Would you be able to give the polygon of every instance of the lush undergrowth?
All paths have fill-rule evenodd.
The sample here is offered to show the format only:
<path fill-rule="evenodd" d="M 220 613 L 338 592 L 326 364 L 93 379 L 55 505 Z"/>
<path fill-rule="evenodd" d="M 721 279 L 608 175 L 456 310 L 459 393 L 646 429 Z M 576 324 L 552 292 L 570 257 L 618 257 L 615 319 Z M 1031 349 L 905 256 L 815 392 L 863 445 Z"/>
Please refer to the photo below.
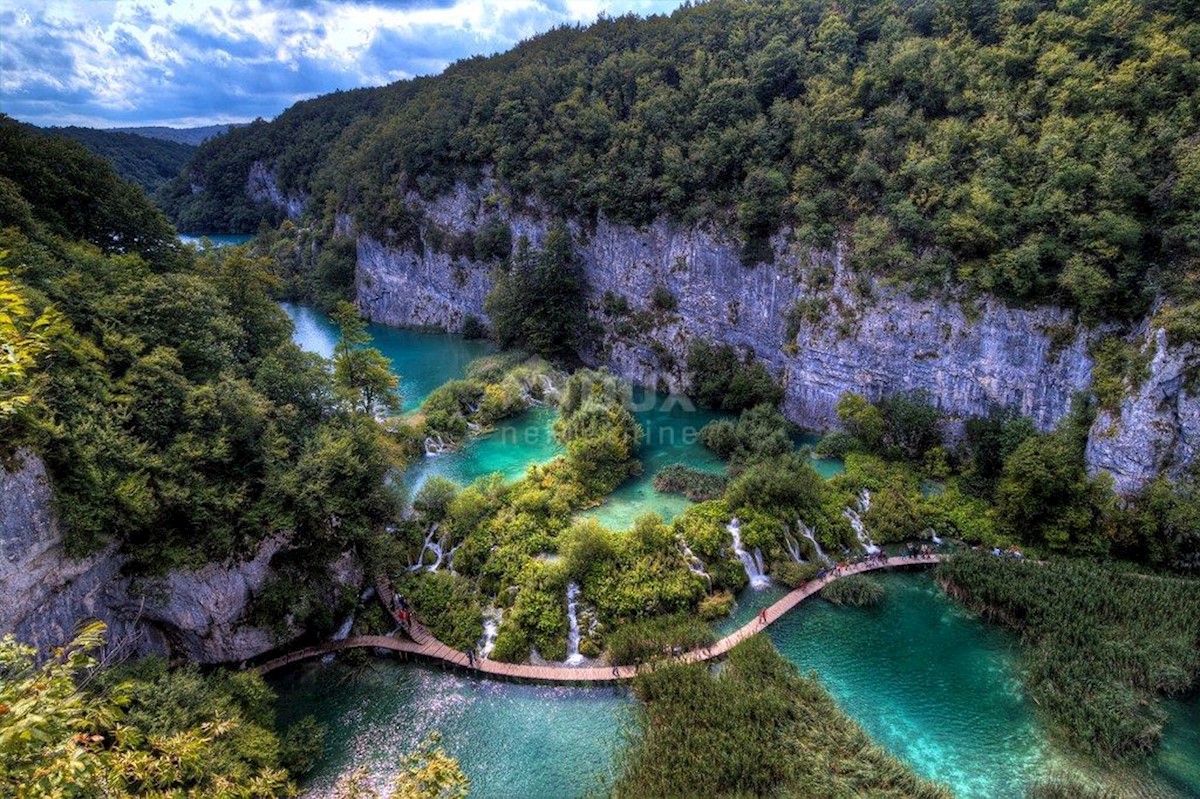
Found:
<path fill-rule="evenodd" d="M 850 575 L 841 578 L 825 586 L 821 591 L 821 597 L 837 605 L 848 605 L 856 607 L 870 607 L 875 606 L 882 602 L 886 594 L 886 589 L 878 581 L 862 575 Z"/>
<path fill-rule="evenodd" d="M 48 660 L 35 664 L 32 648 L 20 646 L 9 637 L 0 640 L 0 794 L 18 799 L 49 797 L 236 797 L 240 799 L 267 799 L 295 794 L 292 778 L 310 769 L 322 753 L 323 729 L 309 716 L 282 732 L 276 728 L 274 692 L 253 672 L 203 674 L 194 666 L 169 670 L 163 661 L 153 659 L 96 671 L 93 653 L 103 646 L 104 627 L 97 623 L 86 627 L 74 642 L 54 652 Z"/>
<path fill-rule="evenodd" d="M 728 479 L 722 475 L 691 468 L 683 464 L 672 464 L 663 468 L 655 475 L 653 483 L 655 490 L 661 493 L 675 493 L 680 494 L 694 501 L 705 501 L 719 498 L 727 487 Z"/>
<path fill-rule="evenodd" d="M 1165 716 L 1156 699 L 1194 691 L 1200 678 L 1200 581 L 1140 574 L 1091 562 L 1056 560 L 1030 563 L 976 552 L 960 554 L 940 566 L 936 575 L 950 593 L 989 618 L 1019 631 L 1023 643 L 1025 681 L 1035 702 L 1077 747 L 1106 758 L 1137 758 L 1150 754 L 1158 745 Z"/>
<path fill-rule="evenodd" d="M 606 636 L 608 662 L 617 665 L 624 665 L 645 663 L 702 647 L 715 642 L 715 635 L 710 625 L 687 613 L 653 618 L 625 625 L 615 630 Z"/>
<path fill-rule="evenodd" d="M 802 676 L 761 636 L 755 636 L 731 651 L 726 667 L 715 673 L 706 665 L 664 665 L 640 675 L 634 682 L 635 693 L 643 703 L 640 730 L 613 790 L 614 797 L 857 796 L 949 799 L 948 791 L 919 777 L 871 741 L 859 726 L 841 711 L 813 677 Z"/>

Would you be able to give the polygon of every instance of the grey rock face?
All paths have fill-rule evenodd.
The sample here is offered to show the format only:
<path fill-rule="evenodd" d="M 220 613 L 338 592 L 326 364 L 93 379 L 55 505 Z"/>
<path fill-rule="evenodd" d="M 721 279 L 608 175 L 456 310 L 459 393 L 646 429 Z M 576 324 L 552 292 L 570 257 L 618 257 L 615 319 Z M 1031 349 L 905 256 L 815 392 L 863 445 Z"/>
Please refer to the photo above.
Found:
<path fill-rule="evenodd" d="M 1128 391 L 1117 413 L 1102 411 L 1091 429 L 1087 449 L 1087 459 L 1091 472 L 1105 471 L 1112 474 L 1117 491 L 1132 492 L 1156 474 L 1180 477 L 1200 454 L 1200 400 L 1187 377 L 1188 365 L 1194 363 L 1198 354 L 1192 346 L 1169 350 L 1164 330 L 1151 328 L 1143 332 L 1144 346 L 1154 348 L 1149 378 L 1136 388 Z"/>
<path fill-rule="evenodd" d="M 66 556 L 61 531 L 53 509 L 53 495 L 43 463 L 29 452 L 18 452 L 13 472 L 0 468 L 0 585 L 4 594 L 0 606 L 0 633 L 12 632 L 19 640 L 44 648 L 69 641 L 78 622 L 97 617 L 110 625 L 109 641 L 142 635 L 129 620 L 111 609 L 124 598 L 125 581 L 120 574 L 123 559 L 110 549 L 77 561 Z M 147 639 L 139 647 L 155 649 L 160 642 Z"/>
<path fill-rule="evenodd" d="M 289 219 L 295 220 L 300 218 L 307 203 L 307 197 L 303 195 L 285 195 L 279 188 L 275 173 L 261 162 L 254 162 L 247 175 L 246 193 L 249 198 L 256 202 L 268 203 L 277 207 L 284 211 Z"/>
<path fill-rule="evenodd" d="M 294 627 L 281 640 L 270 631 L 248 624 L 244 618 L 250 602 L 271 576 L 270 560 L 287 545 L 281 535 L 264 541 L 251 559 L 242 563 L 210 564 L 198 570 L 176 570 L 159 577 L 134 580 L 122 572 L 126 559 L 112 547 L 81 560 L 70 559 L 65 552 L 62 533 L 53 510 L 53 495 L 43 463 L 31 453 L 20 453 L 14 471 L 0 470 L 0 586 L 4 586 L 0 610 L 0 634 L 11 632 L 19 639 L 44 649 L 68 641 L 79 622 L 97 618 L 109 625 L 109 646 L 124 645 L 144 654 L 155 652 L 203 663 L 235 662 L 260 655 L 297 637 L 304 631 Z M 349 553 L 329 567 L 335 583 L 357 589 L 364 580 L 360 563 Z"/>
<path fill-rule="evenodd" d="M 775 263 L 747 268 L 740 263 L 736 242 L 703 227 L 680 227 L 661 221 L 640 230 L 602 220 L 592 229 L 574 229 L 588 279 L 593 317 L 603 322 L 603 337 L 589 345 L 585 358 L 640 384 L 682 390 L 686 355 L 691 339 L 730 344 L 764 362 L 785 386 L 784 412 L 797 423 L 821 429 L 836 426 L 836 401 L 845 390 L 876 398 L 895 392 L 926 391 L 940 410 L 953 417 L 983 415 L 996 406 L 1013 407 L 1048 430 L 1069 410 L 1072 396 L 1091 385 L 1090 331 L 1074 323 L 1070 312 L 1051 307 L 1014 310 L 995 300 L 958 304 L 919 298 L 851 273 L 839 251 L 823 252 L 788 246 L 781 236 L 774 241 Z M 362 234 L 358 238 L 358 297 L 361 308 L 373 321 L 400 326 L 434 326 L 457 331 L 468 314 L 487 319 L 482 307 L 490 284 L 488 266 L 433 251 L 430 247 L 391 249 Z M 1126 404 L 1109 437 L 1088 447 L 1091 467 L 1113 471 L 1122 490 L 1133 490 L 1163 468 L 1176 471 L 1195 459 L 1200 427 L 1194 400 L 1179 392 L 1182 371 L 1189 355 L 1164 353 L 1154 361 L 1152 379 Z M 484 199 L 497 191 L 489 180 L 473 191 L 463 186 L 433 202 L 421 203 L 427 223 L 452 234 L 468 233 L 497 214 L 536 245 L 546 233 L 548 216 L 535 207 L 516 212 L 492 211 Z M 626 299 L 637 320 L 608 318 L 600 311 L 605 294 Z M 657 286 L 667 289 L 679 303 L 673 313 L 654 310 L 650 299 Z M 1148 425 L 1159 431 L 1147 440 Z"/>

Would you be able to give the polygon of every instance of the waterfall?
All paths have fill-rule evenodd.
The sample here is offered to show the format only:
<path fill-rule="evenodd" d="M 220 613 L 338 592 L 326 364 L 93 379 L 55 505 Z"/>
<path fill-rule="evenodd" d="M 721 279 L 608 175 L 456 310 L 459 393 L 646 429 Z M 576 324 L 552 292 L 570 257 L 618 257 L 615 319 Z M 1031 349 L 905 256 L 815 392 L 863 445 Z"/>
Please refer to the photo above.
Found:
<path fill-rule="evenodd" d="M 432 565 L 429 566 L 425 569 L 430 572 L 436 571 L 441 565 L 444 558 L 442 543 L 434 541 L 434 537 L 437 533 L 438 529 L 438 525 L 434 523 L 430 528 L 415 563 L 409 566 L 407 570 L 409 573 L 418 571 L 424 568 L 424 556 L 426 551 L 430 551 L 434 553 L 435 559 Z"/>
<path fill-rule="evenodd" d="M 740 532 L 740 523 L 735 516 L 726 527 L 732 536 L 734 552 L 741 561 L 753 588 L 760 589 L 767 586 L 770 581 L 765 575 L 762 554 L 757 547 L 752 555 L 742 547 Z"/>
<path fill-rule="evenodd" d="M 799 544 L 788 532 L 784 532 L 784 540 L 785 546 L 793 562 L 798 563 L 803 563 L 807 561 L 802 557 Z"/>
<path fill-rule="evenodd" d="M 690 548 L 684 538 L 681 535 L 677 537 L 677 544 L 688 568 L 692 573 L 702 577 L 706 580 L 711 590 L 712 579 L 705 569 L 704 563 L 694 553 Z"/>
<path fill-rule="evenodd" d="M 802 535 L 810 541 L 815 551 L 817 559 L 826 565 L 830 565 L 831 561 L 824 552 L 815 537 L 814 531 L 798 519 L 797 523 Z"/>
<path fill-rule="evenodd" d="M 843 515 L 850 523 L 854 530 L 860 544 L 868 554 L 876 554 L 880 552 L 880 548 L 872 543 L 860 515 L 868 512 L 870 508 L 870 492 L 864 488 L 858 497 L 855 508 L 847 508 L 843 509 Z"/>
<path fill-rule="evenodd" d="M 478 434 L 482 431 L 482 427 L 479 423 L 471 421 L 467 421 L 467 427 L 469 431 L 473 434 Z"/>
<path fill-rule="evenodd" d="M 427 436 L 424 443 L 424 451 L 426 456 L 431 456 L 444 453 L 451 448 L 451 444 L 446 442 L 439 433 L 433 436 Z"/>
<path fill-rule="evenodd" d="M 343 622 L 330 638 L 330 642 L 336 642 L 344 640 L 348 638 L 353 626 L 355 619 L 355 612 L 352 610 Z M 321 658 L 321 662 L 327 664 L 333 661 L 335 654 L 331 652 L 325 655 Z"/>
<path fill-rule="evenodd" d="M 484 614 L 483 633 L 478 643 L 478 649 L 480 658 L 484 659 L 488 658 L 494 649 L 496 639 L 498 632 L 501 615 L 501 611 L 494 609 L 488 609 Z"/>
<path fill-rule="evenodd" d="M 454 557 L 457 551 L 462 546 L 462 541 L 451 549 L 446 558 L 447 567 L 452 576 L 457 574 L 454 567 Z"/>
<path fill-rule="evenodd" d="M 579 651 L 581 636 L 577 613 L 577 601 L 580 590 L 578 584 L 572 581 L 567 586 L 567 612 L 569 628 L 566 664 L 571 665 L 579 665 L 585 660 Z"/>

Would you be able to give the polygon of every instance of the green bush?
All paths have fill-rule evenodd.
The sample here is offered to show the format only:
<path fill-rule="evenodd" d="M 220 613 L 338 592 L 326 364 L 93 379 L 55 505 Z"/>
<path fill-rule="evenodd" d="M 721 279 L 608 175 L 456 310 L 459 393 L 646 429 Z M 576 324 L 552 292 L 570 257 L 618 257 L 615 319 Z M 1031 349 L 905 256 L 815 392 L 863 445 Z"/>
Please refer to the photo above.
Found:
<path fill-rule="evenodd" d="M 772 563 L 770 569 L 771 579 L 775 582 L 793 589 L 798 588 L 815 578 L 821 566 L 815 563 L 798 563 L 788 560 L 779 560 Z"/>
<path fill-rule="evenodd" d="M 691 468 L 683 464 L 672 464 L 663 468 L 655 475 L 653 483 L 655 490 L 664 493 L 674 493 L 681 494 L 693 501 L 704 501 L 718 498 L 722 496 L 728 483 L 728 477 Z"/>
<path fill-rule="evenodd" d="M 649 662 L 661 658 L 668 658 L 677 652 L 686 652 L 714 643 L 716 639 L 711 627 L 700 619 L 684 614 L 678 614 L 648 619 L 624 625 L 606 635 L 607 661 L 614 665 L 626 665 Z"/>
<path fill-rule="evenodd" d="M 839 578 L 822 588 L 821 597 L 837 605 L 849 605 L 855 607 L 872 607 L 881 603 L 886 595 L 886 588 L 876 580 L 862 575 L 851 575 Z"/>
<path fill-rule="evenodd" d="M 748 356 L 740 359 L 735 349 L 728 345 L 711 345 L 702 341 L 693 341 L 688 349 L 687 362 L 690 395 L 700 406 L 732 412 L 738 412 L 763 404 L 776 407 L 783 398 L 783 389 L 761 363 Z"/>

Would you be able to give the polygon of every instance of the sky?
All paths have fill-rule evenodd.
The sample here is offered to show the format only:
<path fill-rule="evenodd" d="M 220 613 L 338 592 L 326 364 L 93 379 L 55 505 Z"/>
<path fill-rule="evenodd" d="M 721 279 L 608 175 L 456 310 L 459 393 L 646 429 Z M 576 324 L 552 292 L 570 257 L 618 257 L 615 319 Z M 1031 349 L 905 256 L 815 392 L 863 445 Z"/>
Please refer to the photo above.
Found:
<path fill-rule="evenodd" d="M 563 23 L 589 23 L 601 15 L 669 13 L 681 0 L 0 0 L 0 112 L 32 124 L 101 127 L 160 125 L 183 127 L 271 118 L 295 102 L 335 90 L 387 84 L 400 79 L 437 73 L 459 58 L 504 51 L 524 39 Z"/>

